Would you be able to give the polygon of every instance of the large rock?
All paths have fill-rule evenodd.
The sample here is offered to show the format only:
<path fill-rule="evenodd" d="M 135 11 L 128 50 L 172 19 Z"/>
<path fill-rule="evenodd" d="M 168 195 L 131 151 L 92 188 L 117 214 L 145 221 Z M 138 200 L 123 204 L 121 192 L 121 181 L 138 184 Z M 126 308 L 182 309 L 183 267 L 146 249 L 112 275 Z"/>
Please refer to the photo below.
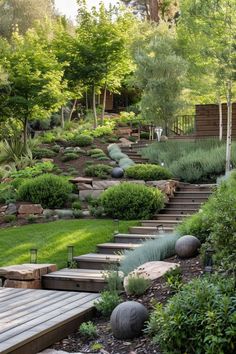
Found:
<path fill-rule="evenodd" d="M 93 189 L 96 190 L 108 189 L 108 188 L 113 186 L 116 185 L 120 184 L 120 181 L 116 180 L 118 181 L 110 180 L 104 180 L 102 181 L 93 181 Z"/>
<path fill-rule="evenodd" d="M 127 275 L 124 279 L 124 287 L 126 292 L 127 292 L 127 288 L 128 282 L 130 277 L 142 277 L 148 279 L 153 280 L 157 279 L 161 277 L 168 271 L 177 267 L 179 267 L 179 263 L 175 263 L 160 261 L 151 261 L 153 262 L 148 262 L 140 266 L 136 269 Z"/>
<path fill-rule="evenodd" d="M 23 204 L 19 206 L 18 211 L 19 216 L 23 216 L 22 217 L 30 215 L 39 215 L 43 214 L 43 209 L 41 205 L 39 204 Z"/>
<path fill-rule="evenodd" d="M 201 246 L 201 242 L 194 236 L 188 235 L 184 235 L 186 236 L 183 236 L 176 241 L 175 248 L 176 254 L 181 258 L 189 258 L 195 256 L 198 252 Z"/>
<path fill-rule="evenodd" d="M 16 280 L 39 280 L 44 275 L 57 270 L 57 266 L 54 264 L 24 264 L 20 265 L 16 265 L 8 266 L 0 268 L 0 277 L 7 279 Z"/>
<path fill-rule="evenodd" d="M 111 326 L 114 337 L 118 339 L 131 339 L 140 336 L 145 322 L 148 318 L 148 312 L 146 308 L 141 304 L 137 302 L 133 301 L 128 301 L 120 304 L 113 310 L 111 317 Z"/>
<path fill-rule="evenodd" d="M 150 181 L 146 182 L 147 185 L 155 187 L 162 191 L 165 194 L 169 197 L 173 197 L 176 190 L 179 185 L 179 182 L 174 180 L 160 180 L 158 181 Z"/>
<path fill-rule="evenodd" d="M 78 182 L 77 187 L 79 191 L 82 190 L 92 190 L 93 188 L 91 184 L 85 183 L 79 183 Z"/>
<path fill-rule="evenodd" d="M 122 178 L 124 175 L 124 170 L 120 167 L 115 167 L 112 169 L 111 176 L 114 178 Z"/>
<path fill-rule="evenodd" d="M 69 180 L 72 183 L 78 184 L 79 183 L 92 184 L 93 179 L 92 178 L 84 177 L 76 177 Z"/>
<path fill-rule="evenodd" d="M 9 203 L 5 212 L 6 215 L 15 215 L 17 212 L 17 208 L 15 204 L 13 203 Z"/>

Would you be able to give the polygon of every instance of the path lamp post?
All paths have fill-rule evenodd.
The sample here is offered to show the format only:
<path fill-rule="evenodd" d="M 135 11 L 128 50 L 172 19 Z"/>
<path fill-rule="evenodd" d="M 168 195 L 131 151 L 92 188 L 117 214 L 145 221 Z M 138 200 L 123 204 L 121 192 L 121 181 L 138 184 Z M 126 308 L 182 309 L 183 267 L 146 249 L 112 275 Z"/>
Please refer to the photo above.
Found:
<path fill-rule="evenodd" d="M 156 127 L 155 130 L 157 137 L 157 141 L 160 142 L 161 141 L 161 137 L 163 130 L 161 127 Z"/>
<path fill-rule="evenodd" d="M 114 235 L 120 234 L 119 233 L 119 219 L 115 219 L 113 220 L 114 228 Z"/>
<path fill-rule="evenodd" d="M 30 263 L 33 264 L 37 264 L 37 258 L 38 252 L 37 248 L 31 248 L 30 251 Z"/>
<path fill-rule="evenodd" d="M 207 249 L 205 254 L 204 267 L 204 272 L 207 273 L 212 273 L 213 271 L 213 258 L 214 250 L 212 249 Z"/>
<path fill-rule="evenodd" d="M 72 267 L 74 254 L 74 247 L 73 245 L 69 245 L 68 247 L 67 245 L 67 266 L 68 268 Z"/>

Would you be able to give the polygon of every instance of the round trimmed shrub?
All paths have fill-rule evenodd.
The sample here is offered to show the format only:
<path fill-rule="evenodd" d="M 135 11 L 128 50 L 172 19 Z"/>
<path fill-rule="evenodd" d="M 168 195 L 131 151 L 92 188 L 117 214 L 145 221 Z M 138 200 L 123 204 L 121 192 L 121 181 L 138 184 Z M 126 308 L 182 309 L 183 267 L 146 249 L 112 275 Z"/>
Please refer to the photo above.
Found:
<path fill-rule="evenodd" d="M 74 145 L 77 145 L 81 147 L 90 146 L 93 142 L 93 137 L 87 135 L 83 135 L 82 134 L 74 136 L 72 140 L 71 139 L 71 143 Z"/>
<path fill-rule="evenodd" d="M 123 219 L 127 220 L 142 219 L 147 219 L 152 216 L 155 212 L 159 211 L 164 205 L 164 196 L 161 191 L 157 189 L 138 184 L 137 184 L 127 182 L 111 187 L 101 194 L 101 203 L 104 208 L 105 213 L 109 216 L 113 218 Z"/>
<path fill-rule="evenodd" d="M 72 194 L 72 186 L 65 178 L 58 176 L 50 174 L 45 174 L 40 176 L 33 179 L 29 179 L 21 185 L 18 192 L 18 196 L 19 200 L 27 201 L 29 202 L 41 204 L 43 208 L 58 208 L 63 207 L 68 200 L 71 192 Z"/>
<path fill-rule="evenodd" d="M 74 160 L 78 158 L 79 157 L 78 154 L 71 152 L 69 153 L 67 153 L 62 156 L 61 159 L 62 162 L 66 162 Z"/>
<path fill-rule="evenodd" d="M 125 173 L 125 177 L 139 180 L 151 181 L 152 180 L 164 180 L 172 178 L 172 175 L 169 170 L 161 166 L 152 164 L 136 164 L 126 169 Z"/>
<path fill-rule="evenodd" d="M 47 158 L 51 158 L 55 156 L 56 155 L 55 150 L 54 152 L 51 148 L 51 150 L 47 148 L 34 148 L 32 151 L 33 157 L 37 159 Z"/>
<path fill-rule="evenodd" d="M 108 177 L 109 176 L 110 176 L 112 169 L 112 167 L 108 165 L 102 164 L 98 164 L 94 165 L 89 165 L 85 168 L 84 173 L 85 171 L 85 176 L 92 177 L 98 177 L 103 179 Z"/>

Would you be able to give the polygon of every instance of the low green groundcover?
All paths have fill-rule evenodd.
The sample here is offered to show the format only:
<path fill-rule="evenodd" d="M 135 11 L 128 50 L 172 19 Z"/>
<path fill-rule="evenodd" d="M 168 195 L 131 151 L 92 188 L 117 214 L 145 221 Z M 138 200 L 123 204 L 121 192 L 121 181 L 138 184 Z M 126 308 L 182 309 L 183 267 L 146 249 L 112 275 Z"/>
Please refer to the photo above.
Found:
<path fill-rule="evenodd" d="M 29 263 L 29 252 L 30 248 L 38 248 L 38 263 L 56 263 L 59 268 L 65 267 L 67 260 L 67 245 L 74 245 L 75 249 L 75 255 L 79 255 L 96 251 L 96 244 L 107 242 L 111 240 L 114 230 L 114 222 L 111 220 L 73 220 L 65 221 L 64 220 L 43 224 L 30 225 L 5 229 L 0 230 L 0 266 L 25 263 Z M 137 224 L 133 221 L 121 221 L 119 227 L 120 232 L 127 232 L 129 227 Z"/>

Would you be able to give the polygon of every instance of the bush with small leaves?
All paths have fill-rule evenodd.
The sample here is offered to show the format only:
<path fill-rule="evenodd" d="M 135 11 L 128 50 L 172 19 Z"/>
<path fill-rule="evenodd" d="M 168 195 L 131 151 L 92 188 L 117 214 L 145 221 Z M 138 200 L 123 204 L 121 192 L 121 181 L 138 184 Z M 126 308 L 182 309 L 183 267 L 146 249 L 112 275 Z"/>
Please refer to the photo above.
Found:
<path fill-rule="evenodd" d="M 55 152 L 50 149 L 46 148 L 34 148 L 32 151 L 33 157 L 37 159 L 47 158 L 51 158 L 55 156 L 56 154 Z"/>
<path fill-rule="evenodd" d="M 172 175 L 169 170 L 163 167 L 158 165 L 148 164 L 137 164 L 135 165 L 130 167 L 126 169 L 125 174 L 126 177 L 138 180 L 153 181 L 171 179 Z"/>
<path fill-rule="evenodd" d="M 150 317 L 147 328 L 147 332 L 153 337 L 155 343 L 157 343 L 163 353 L 216 354 L 220 354 L 224 353 L 231 354 L 235 353 L 236 333 L 236 326 L 235 315 L 236 311 L 235 286 L 235 279 L 228 277 L 222 277 L 208 276 L 208 277 L 196 279 L 183 286 L 181 290 L 170 299 L 165 306 L 158 304 Z"/>
<path fill-rule="evenodd" d="M 66 162 L 74 160 L 78 158 L 79 157 L 78 154 L 74 153 L 68 153 L 64 154 L 61 158 L 61 161 Z"/>
<path fill-rule="evenodd" d="M 122 183 L 122 184 L 113 186 L 103 192 L 100 198 L 103 207 L 106 214 L 111 217 L 114 218 L 129 220 L 142 219 L 147 219 L 160 210 L 164 205 L 164 196 L 162 192 L 155 188 L 148 187 L 144 185 L 126 182 Z"/>
<path fill-rule="evenodd" d="M 175 292 L 179 291 L 182 287 L 183 285 L 181 269 L 180 267 L 176 267 L 171 269 L 164 274 L 164 277 L 167 283 L 171 289 L 172 290 Z"/>
<path fill-rule="evenodd" d="M 19 187 L 18 196 L 19 200 L 27 201 L 32 203 L 41 204 L 43 208 L 58 208 L 63 207 L 68 200 L 69 199 L 69 195 L 72 191 L 72 186 L 65 178 L 50 174 L 45 174 L 26 181 Z"/>
<path fill-rule="evenodd" d="M 7 223 L 11 223 L 16 221 L 16 216 L 14 215 L 7 215 L 3 216 L 3 222 Z"/>
<path fill-rule="evenodd" d="M 55 153 L 59 153 L 61 148 L 60 145 L 56 145 L 58 144 L 54 145 L 51 147 L 51 150 L 55 152 Z"/>
<path fill-rule="evenodd" d="M 98 177 L 104 179 L 105 179 L 109 176 L 110 176 L 112 169 L 112 167 L 104 164 L 95 164 L 97 165 L 92 165 L 86 166 L 85 170 L 84 171 L 85 175 L 89 177 Z"/>
<path fill-rule="evenodd" d="M 82 206 L 80 201 L 78 199 L 76 202 L 75 200 L 72 204 L 72 209 L 77 210 L 81 210 Z"/>
<path fill-rule="evenodd" d="M 149 279 L 139 276 L 138 276 L 133 275 L 128 277 L 128 280 L 126 288 L 127 294 L 132 295 L 138 295 L 136 296 L 142 295 L 146 292 L 149 287 L 150 287 L 151 283 L 150 279 Z"/>
<path fill-rule="evenodd" d="M 112 292 L 108 291 L 102 291 L 100 295 L 100 299 L 94 303 L 96 309 L 105 317 L 110 316 L 115 307 L 120 303 L 121 303 L 121 300 L 117 292 L 116 291 Z"/>
<path fill-rule="evenodd" d="M 97 337 L 97 329 L 96 325 L 95 325 L 90 321 L 86 322 L 84 322 L 80 325 L 79 330 L 80 334 L 85 337 L 89 339 L 92 339 Z"/>
<path fill-rule="evenodd" d="M 92 137 L 88 135 L 84 135 L 80 134 L 81 135 L 77 135 L 73 137 L 74 138 L 69 141 L 69 142 L 75 146 L 86 147 L 86 146 L 90 146 L 93 142 L 93 137 Z"/>

